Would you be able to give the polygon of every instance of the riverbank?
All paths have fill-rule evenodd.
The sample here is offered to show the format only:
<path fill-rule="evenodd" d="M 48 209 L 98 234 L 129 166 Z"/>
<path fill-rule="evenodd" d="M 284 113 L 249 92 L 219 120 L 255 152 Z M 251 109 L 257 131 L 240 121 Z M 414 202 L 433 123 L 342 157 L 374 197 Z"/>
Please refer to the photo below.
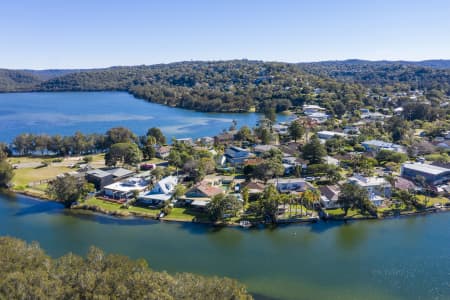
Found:
<path fill-rule="evenodd" d="M 234 222 L 215 223 L 211 221 L 204 216 L 200 218 L 193 215 L 190 217 L 186 218 L 186 214 L 180 218 L 180 213 L 176 213 L 175 216 L 168 215 L 161 218 L 159 216 L 160 209 L 153 209 L 136 207 L 120 208 L 121 204 L 109 203 L 113 209 L 108 209 L 99 205 L 91 204 L 89 199 L 84 203 L 73 205 L 70 209 L 74 211 L 78 210 L 83 211 L 87 211 L 102 215 L 123 219 L 130 218 L 137 218 L 172 223 L 187 223 L 202 224 L 214 227 L 240 227 L 239 219 Z M 450 207 L 443 206 L 440 208 L 430 207 L 423 211 L 410 211 L 400 212 L 399 214 L 371 216 L 358 215 L 354 216 L 330 216 L 327 218 L 312 218 L 312 217 L 292 219 L 282 219 L 274 225 L 307 224 L 311 224 L 319 222 L 332 222 L 343 223 L 357 221 L 361 221 L 376 220 L 380 221 L 403 217 L 423 216 L 432 214 L 450 212 Z M 9 193 L 22 195 L 42 201 L 58 202 L 49 198 L 42 194 L 37 194 L 26 191 L 8 191 Z M 268 224 L 262 222 L 252 222 L 252 227 Z M 177 210 L 186 210 L 186 208 L 172 208 Z M 103 201 L 96 198 L 95 201 Z M 152 211 L 152 213 L 147 212 Z"/>

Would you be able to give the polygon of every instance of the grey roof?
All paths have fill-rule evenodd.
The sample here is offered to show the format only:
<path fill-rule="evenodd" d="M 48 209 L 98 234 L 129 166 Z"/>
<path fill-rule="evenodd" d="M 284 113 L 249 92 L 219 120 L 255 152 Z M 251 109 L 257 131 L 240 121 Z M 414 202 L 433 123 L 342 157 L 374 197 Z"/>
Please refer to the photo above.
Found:
<path fill-rule="evenodd" d="M 450 171 L 450 169 L 445 168 L 437 166 L 427 164 L 415 163 L 405 163 L 404 165 L 403 163 L 403 168 L 409 169 L 428 174 L 437 175 Z"/>
<path fill-rule="evenodd" d="M 101 178 L 106 177 L 111 175 L 111 173 L 103 171 L 104 170 L 98 169 L 94 169 L 92 170 L 88 170 L 86 173 L 86 174 L 95 176 Z"/>
<path fill-rule="evenodd" d="M 105 171 L 111 174 L 115 177 L 121 177 L 128 176 L 134 173 L 135 172 L 122 168 L 114 168 L 116 169 L 112 169 Z"/>

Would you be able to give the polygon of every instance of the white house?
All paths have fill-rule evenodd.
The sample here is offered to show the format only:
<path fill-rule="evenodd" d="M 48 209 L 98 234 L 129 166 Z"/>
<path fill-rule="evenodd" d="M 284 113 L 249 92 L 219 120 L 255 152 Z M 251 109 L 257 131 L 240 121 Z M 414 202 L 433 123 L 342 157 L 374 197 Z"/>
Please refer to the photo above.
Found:
<path fill-rule="evenodd" d="M 355 184 L 366 189 L 368 193 L 369 199 L 376 207 L 382 205 L 384 200 L 391 197 L 391 185 L 385 178 L 381 177 L 366 177 L 356 174 L 348 179 L 349 183 Z"/>
<path fill-rule="evenodd" d="M 338 186 L 334 185 L 329 185 L 327 186 L 321 186 L 319 189 L 321 194 L 320 201 L 323 206 L 327 209 L 339 208 L 340 206 L 338 203 L 339 193 L 340 195 L 340 189 Z"/>
<path fill-rule="evenodd" d="M 395 151 L 393 152 L 405 153 L 406 151 L 405 147 L 402 146 L 397 144 L 382 141 L 378 140 L 369 140 L 361 143 L 361 144 L 366 150 L 367 151 L 372 151 L 377 152 L 382 150 Z"/>
<path fill-rule="evenodd" d="M 130 198 L 134 195 L 134 191 L 142 192 L 147 189 L 149 182 L 142 178 L 139 178 L 131 178 L 121 181 L 113 183 L 104 187 L 104 195 L 111 198 L 116 199 L 126 199 Z"/>
<path fill-rule="evenodd" d="M 321 107 L 317 105 L 309 105 L 305 104 L 304 106 L 303 104 L 303 113 L 308 116 L 319 113 L 322 113 L 326 111 L 326 109 Z"/>
<path fill-rule="evenodd" d="M 316 133 L 319 139 L 322 139 L 327 140 L 335 137 L 339 137 L 346 138 L 347 136 L 347 134 L 341 132 L 329 131 L 320 131 Z"/>
<path fill-rule="evenodd" d="M 158 205 L 163 203 L 171 199 L 175 190 L 175 188 L 178 183 L 178 178 L 175 176 L 169 176 L 162 179 L 154 185 L 154 186 L 149 192 L 139 194 L 138 199 L 139 201 L 153 205 Z"/>
<path fill-rule="evenodd" d="M 318 113 L 313 113 L 308 115 L 308 117 L 309 119 L 314 121 L 318 123 L 322 123 L 328 120 L 329 116 L 327 114 L 320 112 L 316 112 Z"/>

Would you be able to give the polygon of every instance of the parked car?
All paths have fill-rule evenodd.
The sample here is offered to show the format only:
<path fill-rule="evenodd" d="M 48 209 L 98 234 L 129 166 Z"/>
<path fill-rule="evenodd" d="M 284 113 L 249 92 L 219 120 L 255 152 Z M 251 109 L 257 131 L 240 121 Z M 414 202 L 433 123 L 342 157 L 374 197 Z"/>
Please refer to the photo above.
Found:
<path fill-rule="evenodd" d="M 141 164 L 140 167 L 141 170 L 152 170 L 156 168 L 156 165 L 154 164 L 150 164 L 144 163 L 146 164 Z"/>

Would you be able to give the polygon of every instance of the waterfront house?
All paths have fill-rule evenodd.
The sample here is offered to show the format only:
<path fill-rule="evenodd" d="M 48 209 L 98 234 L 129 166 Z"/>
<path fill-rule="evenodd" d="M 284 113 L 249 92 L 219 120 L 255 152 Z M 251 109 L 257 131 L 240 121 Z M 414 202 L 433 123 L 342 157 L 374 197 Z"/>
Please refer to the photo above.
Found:
<path fill-rule="evenodd" d="M 385 178 L 381 177 L 365 177 L 356 173 L 355 175 L 349 178 L 348 181 L 350 183 L 355 184 L 366 189 L 368 193 L 369 199 L 375 206 L 381 206 L 386 198 L 391 198 L 391 186 L 389 182 Z"/>
<path fill-rule="evenodd" d="M 211 185 L 209 182 L 203 181 L 193 187 L 186 193 L 184 197 L 180 198 L 187 202 L 193 207 L 201 209 L 204 209 L 214 196 L 224 193 L 224 190 L 216 186 Z"/>
<path fill-rule="evenodd" d="M 240 191 L 242 192 L 245 187 L 248 190 L 249 196 L 250 201 L 254 201 L 258 199 L 259 199 L 260 195 L 264 192 L 265 186 L 262 182 L 251 181 L 247 182 L 243 182 L 240 186 Z"/>
<path fill-rule="evenodd" d="M 401 168 L 401 176 L 408 179 L 413 180 L 417 180 L 420 176 L 424 178 L 426 183 L 430 185 L 435 186 L 440 184 L 447 183 L 450 179 L 450 169 L 438 166 L 428 164 L 418 163 L 404 163 Z"/>
<path fill-rule="evenodd" d="M 112 174 L 108 172 L 106 172 L 100 169 L 93 169 L 87 171 L 85 177 L 87 182 L 94 184 L 96 190 L 101 190 L 106 186 L 113 183 L 114 179 Z"/>
<path fill-rule="evenodd" d="M 274 184 L 279 192 L 281 193 L 300 192 L 304 192 L 307 190 L 314 190 L 315 188 L 308 182 L 304 180 L 306 179 L 300 178 L 276 178 L 278 179 L 273 179 L 268 182 L 270 184 Z"/>
<path fill-rule="evenodd" d="M 322 186 L 319 188 L 321 196 L 320 201 L 324 208 L 329 209 L 339 208 L 341 206 L 338 204 L 338 200 L 340 192 L 340 188 L 336 185 L 329 185 L 325 186 Z"/>
<path fill-rule="evenodd" d="M 130 177 L 135 174 L 135 172 L 124 168 L 115 168 L 113 169 L 109 169 L 104 171 L 112 174 L 113 178 L 115 181 L 124 179 Z"/>
<path fill-rule="evenodd" d="M 104 195 L 109 198 L 117 200 L 129 199 L 133 197 L 135 192 L 141 192 L 147 189 L 149 182 L 142 178 L 128 178 L 128 179 L 121 181 L 116 182 L 111 184 L 104 187 Z"/>
<path fill-rule="evenodd" d="M 141 202 L 152 205 L 161 205 L 168 201 L 172 198 L 175 188 L 178 183 L 178 178 L 175 176 L 169 176 L 162 179 L 156 183 L 150 191 L 139 194 L 138 199 Z"/>

